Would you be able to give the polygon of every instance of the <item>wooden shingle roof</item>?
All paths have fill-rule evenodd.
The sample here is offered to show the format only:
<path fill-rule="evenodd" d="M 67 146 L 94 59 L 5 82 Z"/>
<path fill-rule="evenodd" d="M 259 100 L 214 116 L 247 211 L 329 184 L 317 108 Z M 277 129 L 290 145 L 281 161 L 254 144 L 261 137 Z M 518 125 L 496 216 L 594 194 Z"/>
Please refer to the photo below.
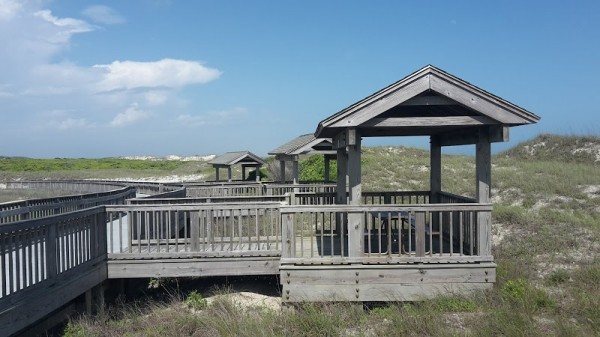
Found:
<path fill-rule="evenodd" d="M 216 166 L 229 166 L 234 165 L 239 163 L 246 164 L 265 165 L 266 163 L 258 156 L 248 151 L 240 151 L 236 152 L 228 152 L 216 157 L 207 163 Z"/>
<path fill-rule="evenodd" d="M 540 117 L 518 106 L 473 85 L 432 65 L 429 65 L 357 102 L 320 122 L 315 133 L 315 137 L 332 137 L 347 128 L 357 128 L 362 136 L 399 135 L 427 135 L 440 134 L 466 127 L 474 127 L 482 125 L 492 125 L 504 127 L 536 123 Z"/>
<path fill-rule="evenodd" d="M 306 134 L 298 137 L 272 150 L 267 154 L 272 155 L 294 155 L 303 154 L 311 152 L 327 153 L 332 151 L 331 139 L 323 139 L 317 138 L 312 134 Z"/>

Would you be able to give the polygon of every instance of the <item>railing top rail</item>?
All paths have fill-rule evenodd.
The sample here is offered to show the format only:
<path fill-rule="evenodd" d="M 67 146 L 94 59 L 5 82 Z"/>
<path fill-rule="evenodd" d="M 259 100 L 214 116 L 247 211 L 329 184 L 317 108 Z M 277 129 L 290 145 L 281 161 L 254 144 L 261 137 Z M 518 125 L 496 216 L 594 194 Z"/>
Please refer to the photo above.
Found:
<path fill-rule="evenodd" d="M 175 204 L 178 200 L 189 204 L 195 201 L 203 201 L 210 200 L 219 201 L 223 200 L 224 201 L 233 199 L 246 201 L 261 200 L 265 199 L 276 200 L 285 200 L 287 197 L 287 195 L 245 195 L 241 196 L 226 196 L 204 197 L 196 197 L 174 198 L 140 198 L 128 199 L 132 203 L 164 203 Z"/>
<path fill-rule="evenodd" d="M 124 194 L 128 193 L 131 190 L 135 187 L 126 186 L 119 189 L 103 192 L 99 192 L 80 194 L 74 194 L 70 195 L 46 198 L 39 198 L 15 201 L 10 202 L 0 203 L 0 208 L 23 205 L 21 206 L 31 206 L 41 204 L 47 205 L 79 200 L 92 199 L 97 198 L 103 196 L 108 196 Z"/>
<path fill-rule="evenodd" d="M 42 226 L 51 225 L 62 221 L 66 221 L 71 219 L 84 217 L 90 215 L 97 214 L 105 212 L 104 206 L 98 206 L 61 214 L 48 216 L 47 217 L 24 220 L 4 224 L 0 224 L 0 233 L 6 233 L 14 231 L 25 230 L 37 228 Z"/>
<path fill-rule="evenodd" d="M 439 193 L 441 196 L 445 196 L 457 199 L 463 200 L 467 200 L 471 202 L 476 202 L 476 199 L 474 198 L 460 195 L 444 191 L 440 191 Z"/>
<path fill-rule="evenodd" d="M 299 205 L 281 206 L 281 213 L 312 212 L 396 212 L 400 209 L 403 211 L 426 211 L 430 212 L 435 211 L 452 211 L 456 210 L 467 211 L 492 211 L 493 207 L 491 203 L 474 204 L 476 203 L 450 203 L 448 204 L 401 204 L 379 205 Z"/>
<path fill-rule="evenodd" d="M 275 202 L 255 202 L 251 203 L 245 202 L 232 202 L 230 203 L 213 203 L 209 204 L 205 203 L 191 204 L 173 204 L 151 205 L 109 205 L 105 206 L 108 212 L 123 212 L 140 210 L 138 211 L 155 211 L 176 210 L 187 211 L 210 210 L 246 209 L 277 208 L 282 207 L 281 203 Z"/>

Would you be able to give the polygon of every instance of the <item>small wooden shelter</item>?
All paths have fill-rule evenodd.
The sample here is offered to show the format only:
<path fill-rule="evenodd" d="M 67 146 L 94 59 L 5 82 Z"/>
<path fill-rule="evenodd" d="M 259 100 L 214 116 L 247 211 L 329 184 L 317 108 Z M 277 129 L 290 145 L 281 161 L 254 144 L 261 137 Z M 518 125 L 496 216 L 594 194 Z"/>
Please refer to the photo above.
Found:
<path fill-rule="evenodd" d="M 337 158 L 336 157 L 336 152 L 333 148 L 331 138 L 317 138 L 312 134 L 304 134 L 276 148 L 268 153 L 270 155 L 274 155 L 276 160 L 280 162 L 280 180 L 282 183 L 286 182 L 286 176 L 285 172 L 286 162 L 292 162 L 292 179 L 294 183 L 299 182 L 299 171 L 298 166 L 299 156 L 305 154 L 321 154 L 324 156 L 325 166 L 324 180 L 326 183 L 329 179 L 330 174 L 330 160 Z"/>
<path fill-rule="evenodd" d="M 254 167 L 257 173 L 256 176 L 257 181 L 261 178 L 257 171 L 266 164 L 260 157 L 248 151 L 239 151 L 237 152 L 228 152 L 212 159 L 209 163 L 215 168 L 215 180 L 220 181 L 219 169 L 223 168 L 227 168 L 228 176 L 228 181 L 232 181 L 232 166 L 239 164 L 241 164 L 242 172 L 242 180 L 246 180 L 246 167 Z"/>
<path fill-rule="evenodd" d="M 491 241 L 491 143 L 508 141 L 509 127 L 536 123 L 541 117 L 433 66 L 429 65 L 321 121 L 314 134 L 315 138 L 332 138 L 333 147 L 337 152 L 337 185 L 334 205 L 303 205 L 282 207 L 283 246 L 280 273 L 284 302 L 327 300 L 364 301 L 416 300 L 442 293 L 454 293 L 488 288 L 495 280 L 495 269 Z M 363 192 L 361 185 L 361 141 L 363 137 L 381 137 L 386 136 L 430 136 L 430 191 Z M 456 195 L 442 190 L 441 146 L 466 145 L 475 145 L 476 161 L 476 198 Z"/>

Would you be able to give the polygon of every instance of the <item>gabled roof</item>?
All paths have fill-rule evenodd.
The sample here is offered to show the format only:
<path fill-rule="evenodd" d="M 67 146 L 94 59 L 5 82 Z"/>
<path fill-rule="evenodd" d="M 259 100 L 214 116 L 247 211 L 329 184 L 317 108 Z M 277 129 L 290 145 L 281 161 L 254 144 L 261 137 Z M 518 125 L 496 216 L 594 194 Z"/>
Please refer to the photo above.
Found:
<path fill-rule="evenodd" d="M 238 152 L 228 152 L 217 157 L 208 162 L 214 166 L 229 166 L 234 165 L 239 163 L 251 165 L 265 165 L 266 163 L 258 156 L 248 151 L 240 151 Z"/>
<path fill-rule="evenodd" d="M 452 128 L 485 124 L 503 126 L 512 126 L 535 123 L 540 117 L 516 105 L 477 87 L 432 65 L 428 65 L 408 76 L 357 102 L 320 122 L 314 137 L 333 137 L 345 128 L 373 129 L 360 134 L 371 136 L 381 133 L 387 135 L 434 134 L 445 128 L 446 131 Z M 392 125 L 395 129 L 391 130 Z"/>
<path fill-rule="evenodd" d="M 312 134 L 306 134 L 298 137 L 272 150 L 267 154 L 272 155 L 294 155 L 303 154 L 311 152 L 326 153 L 332 152 L 332 144 L 331 139 L 323 139 L 317 138 Z"/>

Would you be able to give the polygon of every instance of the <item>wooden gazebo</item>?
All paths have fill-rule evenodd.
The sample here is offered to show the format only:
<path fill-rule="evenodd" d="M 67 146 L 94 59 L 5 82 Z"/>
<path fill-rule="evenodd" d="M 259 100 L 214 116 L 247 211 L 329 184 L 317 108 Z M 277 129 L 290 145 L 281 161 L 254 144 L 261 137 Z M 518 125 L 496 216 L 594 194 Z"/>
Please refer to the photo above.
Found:
<path fill-rule="evenodd" d="M 324 158 L 325 169 L 324 178 L 325 183 L 329 180 L 330 172 L 330 160 L 335 159 L 336 157 L 336 152 L 332 147 L 332 143 L 331 138 L 317 138 L 312 134 L 304 134 L 276 148 L 268 153 L 270 155 L 274 155 L 280 166 L 280 182 L 285 183 L 286 181 L 286 174 L 285 172 L 286 162 L 292 162 L 292 181 L 295 183 L 299 182 L 299 174 L 298 163 L 300 155 L 309 154 L 322 154 Z"/>
<path fill-rule="evenodd" d="M 246 180 L 246 167 L 254 167 L 256 170 L 256 180 L 260 180 L 259 169 L 266 164 L 260 157 L 248 151 L 239 151 L 237 152 L 228 152 L 212 159 L 209 163 L 215 168 L 215 180 L 220 181 L 219 169 L 223 168 L 227 168 L 228 177 L 228 181 L 232 181 L 232 166 L 240 164 L 242 169 L 242 180 Z"/>
<path fill-rule="evenodd" d="M 509 127 L 535 123 L 541 118 L 524 109 L 433 66 L 429 65 L 321 121 L 315 133 L 315 138 L 332 138 L 333 147 L 337 152 L 337 184 L 335 205 L 282 207 L 283 245 L 280 271 L 284 301 L 326 300 L 365 301 L 414 300 L 442 293 L 460 292 L 488 288 L 495 280 L 495 264 L 492 256 L 490 187 L 491 179 L 491 143 L 508 141 Z M 390 136 L 430 136 L 430 191 L 376 192 L 363 193 L 361 186 L 361 141 L 363 137 L 385 137 Z M 441 177 L 441 146 L 475 145 L 476 163 L 476 198 L 461 196 L 443 191 Z"/>

